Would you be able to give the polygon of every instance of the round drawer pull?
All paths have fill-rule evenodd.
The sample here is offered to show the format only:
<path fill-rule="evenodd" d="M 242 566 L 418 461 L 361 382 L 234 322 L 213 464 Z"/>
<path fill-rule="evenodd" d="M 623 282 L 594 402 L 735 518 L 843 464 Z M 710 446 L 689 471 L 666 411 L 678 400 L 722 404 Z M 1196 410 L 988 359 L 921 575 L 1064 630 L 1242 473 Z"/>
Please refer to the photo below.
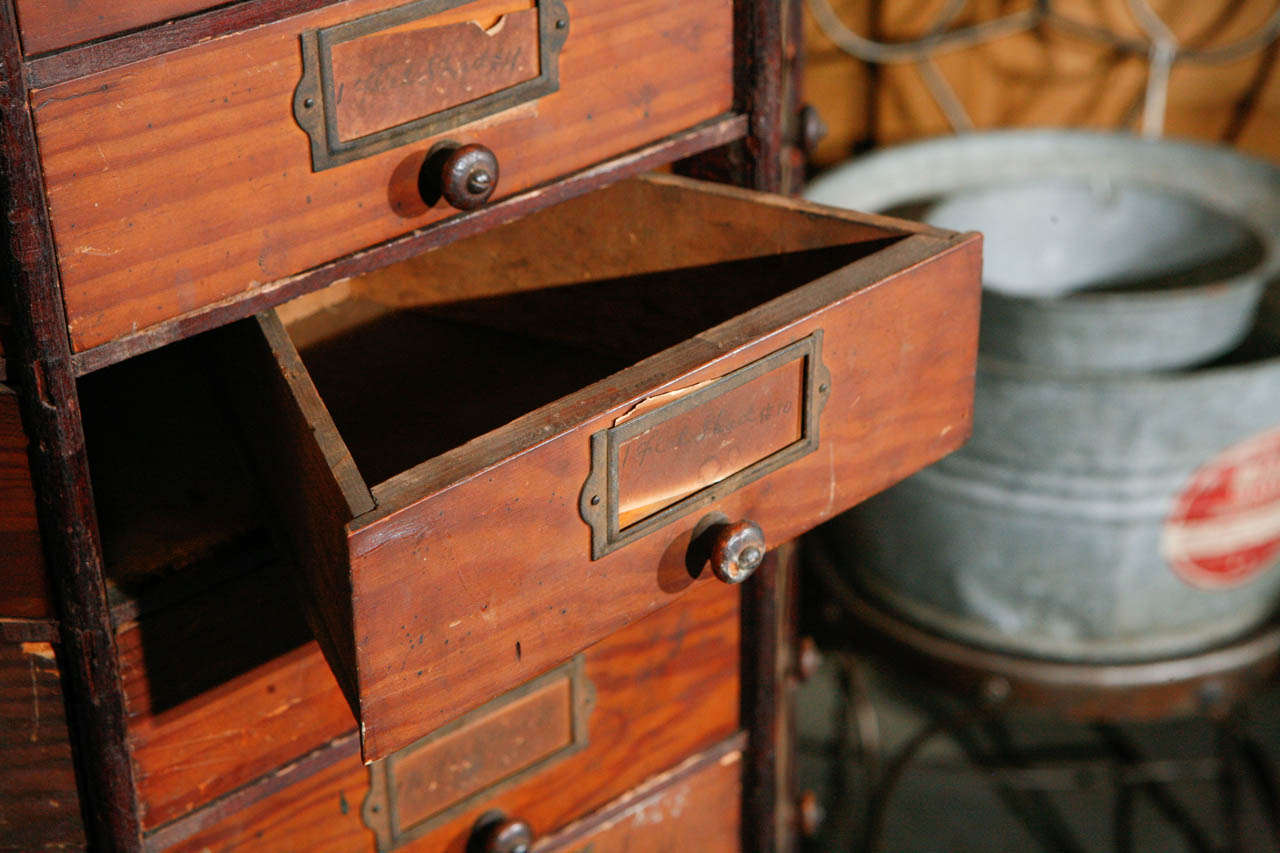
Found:
<path fill-rule="evenodd" d="M 739 583 L 750 577 L 763 561 L 766 550 L 764 535 L 760 527 L 752 521 L 746 519 L 737 522 L 720 525 L 716 528 L 712 542 L 710 560 L 712 569 L 718 579 L 731 584 Z"/>
<path fill-rule="evenodd" d="M 467 847 L 467 853 L 528 853 L 533 843 L 533 833 L 529 825 L 522 820 L 511 818 L 500 812 L 490 811 L 479 817 L 473 829 Z"/>
<path fill-rule="evenodd" d="M 499 169 L 497 158 L 491 150 L 481 144 L 468 144 L 452 149 L 441 163 L 439 181 L 440 194 L 452 206 L 460 210 L 473 210 L 483 205 L 492 195 L 498 183 Z"/>

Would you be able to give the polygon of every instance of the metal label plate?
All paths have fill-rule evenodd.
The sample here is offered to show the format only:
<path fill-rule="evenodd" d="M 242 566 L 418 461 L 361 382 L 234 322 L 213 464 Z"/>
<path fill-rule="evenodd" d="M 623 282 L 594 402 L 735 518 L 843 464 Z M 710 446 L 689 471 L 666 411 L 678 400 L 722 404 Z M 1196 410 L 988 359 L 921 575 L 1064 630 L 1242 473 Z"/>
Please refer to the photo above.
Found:
<path fill-rule="evenodd" d="M 600 558 L 818 449 L 818 420 L 829 393 L 829 374 L 821 360 L 822 330 L 816 332 L 720 378 L 645 400 L 610 428 L 596 432 L 591 439 L 591 469 L 580 496 L 580 513 L 592 530 L 592 560 Z"/>
<path fill-rule="evenodd" d="M 418 0 L 412 3 L 300 34 L 304 73 L 294 92 L 293 116 L 311 140 L 313 171 L 321 171 L 443 132 L 559 90 L 558 57 L 568 33 L 569 19 L 563 0 L 541 0 L 524 8 L 516 1 L 490 27 L 454 14 L 445 19 L 436 17 L 454 8 L 477 4 L 472 0 Z M 477 10 L 477 17 L 493 16 L 493 3 Z"/>
<path fill-rule="evenodd" d="M 422 836 L 488 798 L 586 747 L 588 740 L 588 718 L 595 701 L 594 690 L 584 671 L 584 657 L 578 654 L 573 660 L 495 699 L 390 756 L 370 765 L 370 789 L 362 808 L 363 821 L 376 834 L 379 852 L 393 850 Z"/>

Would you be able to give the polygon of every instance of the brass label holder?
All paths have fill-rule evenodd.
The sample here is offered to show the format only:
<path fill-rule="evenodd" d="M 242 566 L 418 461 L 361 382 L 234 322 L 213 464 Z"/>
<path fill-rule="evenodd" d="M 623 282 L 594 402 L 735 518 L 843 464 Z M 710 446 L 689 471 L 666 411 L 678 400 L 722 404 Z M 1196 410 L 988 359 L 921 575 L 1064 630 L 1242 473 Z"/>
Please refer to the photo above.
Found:
<path fill-rule="evenodd" d="M 425 835 L 504 790 L 510 788 L 586 748 L 588 744 L 588 720 L 596 700 L 594 686 L 585 674 L 585 657 L 581 653 L 568 662 L 488 702 L 382 760 L 369 764 L 370 788 L 362 807 L 363 823 L 376 834 L 378 853 L 387 853 Z M 441 783 L 443 769 L 430 760 L 440 755 L 439 749 L 476 737 L 491 748 L 495 745 L 491 729 L 485 728 L 503 717 L 521 713 L 540 695 L 553 694 L 567 690 L 568 702 L 559 708 L 568 714 L 566 739 L 547 750 L 512 760 L 506 755 L 493 766 L 506 768 L 487 783 L 458 790 L 457 795 L 447 800 L 433 799 L 430 806 L 419 805 L 412 815 L 403 813 L 404 805 L 416 799 L 413 791 L 405 791 L 406 784 Z M 469 761 L 481 753 L 466 747 Z M 474 769 L 464 776 L 464 782 L 473 779 Z"/>
<path fill-rule="evenodd" d="M 809 335 L 683 395 L 673 401 L 607 429 L 596 431 L 591 437 L 591 468 L 580 494 L 578 511 L 591 530 L 591 557 L 594 561 L 718 500 L 816 450 L 819 443 L 819 417 L 830 394 L 830 373 L 822 362 L 822 329 L 818 329 Z M 704 406 L 714 415 L 715 401 L 795 361 L 801 361 L 800 425 L 798 438 L 764 456 L 629 524 L 621 521 L 620 447 Z"/>
<path fill-rule="evenodd" d="M 419 0 L 328 27 L 304 31 L 300 36 L 303 72 L 293 97 L 293 117 L 310 139 L 313 172 L 326 170 L 436 135 L 559 90 L 558 58 L 569 31 L 569 16 L 563 0 L 538 0 L 536 7 L 536 73 L 515 83 L 501 77 L 512 58 L 459 55 L 444 64 L 420 43 L 403 55 L 361 44 L 361 39 L 394 38 L 404 27 L 475 0 Z M 417 94 L 427 96 L 426 89 L 450 86 L 460 93 L 477 87 L 483 92 L 487 83 L 501 88 L 421 115 L 400 115 L 408 86 L 418 86 Z M 335 66 L 335 52 L 356 53 L 361 76 L 354 80 L 340 79 Z M 360 109 L 348 105 L 343 116 L 343 98 L 358 88 L 374 93 Z M 457 30 L 443 25 L 439 32 L 442 46 L 454 41 Z M 361 110 L 360 121 L 349 121 L 355 109 Z M 419 63 L 406 73 L 405 63 Z M 534 58 L 524 57 L 532 68 Z"/>

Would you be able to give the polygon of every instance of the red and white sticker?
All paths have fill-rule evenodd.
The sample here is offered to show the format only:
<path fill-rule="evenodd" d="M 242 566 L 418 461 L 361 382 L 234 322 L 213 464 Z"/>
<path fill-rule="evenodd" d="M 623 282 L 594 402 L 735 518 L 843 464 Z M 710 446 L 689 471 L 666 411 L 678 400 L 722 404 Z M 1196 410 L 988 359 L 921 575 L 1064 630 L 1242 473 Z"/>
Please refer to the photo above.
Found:
<path fill-rule="evenodd" d="M 1232 446 L 1195 472 L 1177 499 L 1164 527 L 1161 545 L 1162 555 L 1180 577 L 1194 586 L 1217 589 L 1240 585 L 1280 563 L 1280 429 L 1275 429 Z"/>

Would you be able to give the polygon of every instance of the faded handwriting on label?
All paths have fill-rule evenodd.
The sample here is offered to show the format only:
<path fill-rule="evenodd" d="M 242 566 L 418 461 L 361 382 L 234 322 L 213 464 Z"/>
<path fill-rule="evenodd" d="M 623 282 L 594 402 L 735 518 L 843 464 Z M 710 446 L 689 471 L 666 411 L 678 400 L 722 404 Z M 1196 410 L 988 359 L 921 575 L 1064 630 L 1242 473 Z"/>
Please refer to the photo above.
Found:
<path fill-rule="evenodd" d="M 431 26 L 429 17 L 412 27 L 376 32 L 331 45 L 331 105 L 339 139 L 350 140 L 393 127 L 487 96 L 539 75 L 538 10 L 528 9 L 504 14 L 499 24 L 486 31 L 473 21 Z"/>

